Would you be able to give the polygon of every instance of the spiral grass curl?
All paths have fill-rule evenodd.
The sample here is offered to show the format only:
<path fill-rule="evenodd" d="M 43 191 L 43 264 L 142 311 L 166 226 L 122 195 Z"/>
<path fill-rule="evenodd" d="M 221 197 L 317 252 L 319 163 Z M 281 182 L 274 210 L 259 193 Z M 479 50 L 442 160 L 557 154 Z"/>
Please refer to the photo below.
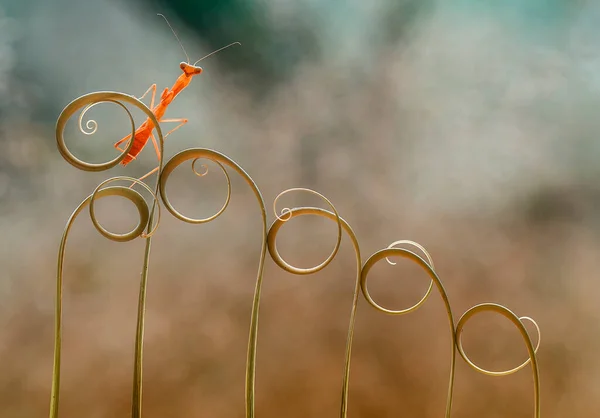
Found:
<path fill-rule="evenodd" d="M 57 120 L 56 137 L 59 152 L 68 163 L 82 171 L 104 171 L 114 167 L 124 159 L 133 145 L 133 140 L 118 157 L 103 163 L 90 163 L 78 158 L 68 149 L 64 140 L 64 133 L 67 122 L 78 110 L 82 109 L 78 119 L 80 132 L 93 136 L 99 127 L 95 120 L 87 120 L 84 125 L 83 118 L 89 109 L 102 102 L 116 104 L 125 111 L 131 122 L 132 138 L 136 129 L 133 117 L 125 103 L 140 109 L 153 123 L 161 153 L 158 172 L 154 189 L 143 181 L 128 176 L 116 176 L 103 181 L 77 207 L 68 219 L 60 243 L 57 261 L 54 356 L 49 418 L 59 418 L 62 327 L 62 305 L 63 269 L 68 235 L 77 216 L 87 207 L 93 225 L 101 235 L 113 241 L 124 242 L 139 238 L 146 240 L 139 290 L 134 356 L 132 407 L 131 418 L 140 418 L 142 414 L 142 368 L 146 295 L 151 242 L 159 227 L 162 204 L 169 214 L 186 223 L 199 224 L 210 222 L 224 213 L 230 203 L 232 191 L 229 170 L 237 173 L 252 190 L 259 206 L 262 225 L 262 242 L 259 256 L 250 321 L 246 367 L 245 397 L 246 401 L 245 418 L 255 418 L 255 384 L 259 307 L 267 251 L 276 265 L 285 271 L 298 275 L 309 275 L 325 269 L 337 256 L 345 232 L 352 244 L 356 260 L 354 287 L 347 334 L 340 406 L 340 418 L 346 418 L 349 406 L 348 395 L 352 347 L 359 297 L 361 293 L 369 305 L 381 312 L 391 315 L 404 315 L 415 311 L 425 303 L 435 287 L 438 291 L 446 308 L 450 334 L 450 372 L 445 417 L 451 416 L 455 372 L 456 352 L 474 370 L 490 376 L 502 376 L 514 373 L 531 364 L 534 390 L 533 417 L 540 418 L 540 387 L 537 354 L 540 344 L 540 329 L 533 319 L 515 314 L 504 306 L 488 303 L 477 305 L 468 310 L 455 322 L 448 296 L 434 266 L 433 259 L 424 247 L 414 241 L 400 240 L 373 254 L 363 262 L 357 237 L 350 225 L 340 214 L 331 201 L 316 191 L 303 188 L 288 189 L 278 195 L 273 202 L 275 220 L 268 227 L 266 206 L 258 186 L 240 165 L 222 153 L 204 148 L 192 148 L 177 153 L 164 164 L 164 138 L 159 124 L 151 110 L 140 100 L 130 95 L 117 92 L 94 92 L 79 97 L 66 106 Z M 494 312 L 508 319 L 520 331 L 530 357 L 517 367 L 502 371 L 490 371 L 475 364 L 465 352 L 461 338 L 464 327 L 473 316 L 485 311 Z M 192 171 L 201 178 L 209 172 L 206 164 L 196 168 L 197 161 L 211 161 L 217 164 L 227 181 L 227 195 L 221 208 L 214 215 L 204 218 L 191 218 L 178 211 L 168 198 L 167 183 L 170 175 L 176 168 L 190 160 Z M 335 222 L 337 227 L 337 238 L 333 250 L 325 260 L 316 266 L 305 268 L 293 266 L 283 259 L 277 248 L 277 235 L 289 220 L 307 215 L 320 217 Z M 371 268 L 383 259 L 395 266 L 389 257 L 401 257 L 414 262 L 426 272 L 430 279 L 429 287 L 418 303 L 408 308 L 393 310 L 380 306 L 369 293 L 368 279 Z M 135 228 L 124 234 L 113 233 L 104 228 L 96 218 L 95 200 L 110 196 L 120 196 L 132 202 L 138 211 L 139 219 Z M 278 215 L 277 204 L 282 196 L 299 192 L 311 194 L 320 198 L 328 208 L 312 207 L 283 208 Z M 534 346 L 523 321 L 532 323 L 537 332 L 537 342 Z M 152 196 L 152 206 L 133 186 L 140 186 Z M 398 248 L 399 244 L 420 251 L 424 257 L 406 248 Z M 116 182 L 130 182 L 131 186 L 109 185 Z"/>

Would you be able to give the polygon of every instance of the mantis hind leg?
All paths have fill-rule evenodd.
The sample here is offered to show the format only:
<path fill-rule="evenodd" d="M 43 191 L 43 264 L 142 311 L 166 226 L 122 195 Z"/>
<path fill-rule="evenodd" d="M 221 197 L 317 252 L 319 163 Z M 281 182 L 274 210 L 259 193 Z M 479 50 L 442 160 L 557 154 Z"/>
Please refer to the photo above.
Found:
<path fill-rule="evenodd" d="M 174 119 L 163 119 L 158 122 L 164 123 L 162 122 L 180 122 L 180 124 L 175 127 L 165 134 L 164 137 L 165 139 L 172 133 L 187 123 L 188 123 L 188 120 L 183 118 L 178 118 Z"/>
<path fill-rule="evenodd" d="M 188 122 L 188 119 L 163 119 L 159 121 L 160 123 L 167 122 L 180 122 L 180 124 L 175 127 L 165 134 L 163 135 L 163 139 L 165 139 L 172 133 L 176 130 L 180 128 Z M 152 132 L 150 135 L 157 157 L 159 164 L 161 160 L 161 154 L 159 146 L 157 141 Z M 158 167 L 152 171 L 144 176 L 144 178 L 158 169 Z"/>
<path fill-rule="evenodd" d="M 154 108 L 154 104 L 155 100 L 156 92 L 157 85 L 156 84 L 152 84 L 148 90 L 141 96 L 137 99 L 142 100 L 151 90 L 152 92 L 150 106 L 149 106 L 151 110 Z"/>
<path fill-rule="evenodd" d="M 151 92 L 152 92 L 149 108 L 152 110 L 154 107 L 157 86 L 156 84 L 152 84 L 144 94 L 137 99 L 141 100 Z M 114 145 L 115 148 L 120 151 L 124 153 L 125 149 L 121 148 L 120 145 L 125 142 L 128 142 L 131 137 L 131 134 L 116 142 Z M 157 150 L 158 155 L 160 160 L 160 155 Z"/>
<path fill-rule="evenodd" d="M 180 128 L 188 122 L 188 119 L 178 118 L 176 119 L 163 119 L 159 121 L 160 123 L 167 122 L 180 122 L 180 124 L 175 127 L 165 134 L 163 136 L 164 140 L 172 133 L 176 130 Z M 161 153 L 156 139 L 152 133 L 151 132 L 150 136 L 160 165 Z M 138 179 L 140 181 L 146 178 L 159 170 L 159 166 L 155 167 L 155 168 Z M 129 187 L 131 187 L 136 183 L 134 183 Z"/>
<path fill-rule="evenodd" d="M 149 176 L 158 171 L 158 170 L 160 166 L 155 167 L 155 168 L 139 178 L 136 180 L 142 181 Z M 132 184 L 128 187 L 131 188 L 136 184 L 136 183 L 137 182 L 132 182 Z"/>
<path fill-rule="evenodd" d="M 141 181 L 143 180 L 157 171 L 158 171 L 159 167 L 159 165 L 152 170 L 139 178 L 137 179 Z M 133 184 L 129 187 L 131 188 L 135 183 L 131 183 Z"/>
<path fill-rule="evenodd" d="M 116 142 L 114 145 L 115 148 L 120 151 L 124 153 L 125 149 L 121 149 L 120 146 L 122 143 L 127 142 L 130 140 L 131 136 L 131 134 L 128 135 L 122 139 Z"/>
<path fill-rule="evenodd" d="M 157 157 L 159 164 L 161 160 L 161 154 L 158 143 L 157 142 L 153 134 L 151 133 L 150 132 L 150 137 L 152 141 Z"/>
<path fill-rule="evenodd" d="M 170 134 L 184 125 L 189 121 L 186 119 L 164 119 L 159 121 L 160 122 L 181 122 L 180 124 L 165 134 L 163 135 L 163 139 L 166 139 Z M 152 141 L 157 157 L 159 164 L 161 160 L 161 152 L 157 141 L 153 133 L 150 133 L 150 137 Z"/>

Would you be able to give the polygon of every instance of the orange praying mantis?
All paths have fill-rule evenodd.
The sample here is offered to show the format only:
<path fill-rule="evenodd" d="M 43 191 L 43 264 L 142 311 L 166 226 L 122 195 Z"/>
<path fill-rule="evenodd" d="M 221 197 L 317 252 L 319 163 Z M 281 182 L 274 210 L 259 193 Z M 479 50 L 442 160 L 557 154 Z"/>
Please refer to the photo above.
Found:
<path fill-rule="evenodd" d="M 189 84 L 194 76 L 201 74 L 203 69 L 195 64 L 206 58 L 224 49 L 237 44 L 242 45 L 238 42 L 235 42 L 219 49 L 197 60 L 194 64 L 190 64 L 189 57 L 177 35 L 164 15 L 158 14 L 159 16 L 163 17 L 176 38 L 184 53 L 188 62 L 181 62 L 180 67 L 183 72 L 177 79 L 170 90 L 167 86 L 160 96 L 160 100 L 156 106 L 154 106 L 157 85 L 153 84 L 138 100 L 142 100 L 149 92 L 152 92 L 149 108 L 155 116 L 159 123 L 168 122 L 179 122 L 179 125 L 172 129 L 163 136 L 164 140 L 169 135 L 186 124 L 189 120 L 182 118 L 178 118 L 164 119 L 163 117 L 168 107 L 179 93 L 185 89 Z M 160 150 L 157 142 L 153 134 L 154 125 L 150 118 L 147 118 L 134 133 L 133 140 L 134 142 L 129 152 L 122 161 L 121 164 L 125 166 L 135 159 L 139 153 L 143 150 L 149 139 L 151 139 L 155 149 L 159 163 L 161 158 Z M 125 149 L 121 148 L 121 144 L 125 143 L 126 148 L 133 135 L 129 135 L 118 141 L 113 146 L 118 150 L 125 153 Z M 159 167 L 156 168 L 139 178 L 140 181 L 157 171 Z"/>

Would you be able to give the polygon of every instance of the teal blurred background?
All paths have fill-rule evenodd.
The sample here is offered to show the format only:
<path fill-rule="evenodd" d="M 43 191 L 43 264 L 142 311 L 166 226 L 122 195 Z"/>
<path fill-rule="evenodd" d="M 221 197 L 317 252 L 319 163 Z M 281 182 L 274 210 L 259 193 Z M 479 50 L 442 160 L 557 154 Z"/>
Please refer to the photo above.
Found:
<path fill-rule="evenodd" d="M 193 61 L 233 41 L 243 43 L 202 61 L 204 70 L 170 106 L 166 118 L 186 117 L 190 122 L 165 141 L 166 158 L 192 145 L 216 149 L 237 161 L 260 186 L 268 208 L 279 192 L 291 187 L 310 187 L 326 195 L 358 234 L 363 258 L 399 239 L 413 239 L 430 250 L 457 317 L 477 302 L 496 302 L 537 320 L 543 332 L 540 353 L 543 417 L 590 417 L 600 408 L 598 390 L 600 337 L 597 270 L 600 265 L 599 109 L 600 101 L 600 3 L 583 0 L 476 1 L 472 0 L 304 0 L 152 1 L 0 0 L 0 299 L 0 417 L 34 417 L 48 414 L 52 361 L 55 258 L 62 230 L 71 211 L 106 177 L 122 174 L 139 177 L 157 165 L 151 145 L 134 164 L 104 173 L 79 173 L 59 156 L 55 141 L 55 120 L 69 101 L 91 91 L 114 90 L 139 96 L 154 82 L 159 93 L 179 76 L 185 55 L 159 13 L 166 15 Z M 234 175 L 232 203 L 223 216 L 206 225 L 187 226 L 165 214 L 153 243 L 148 300 L 144 379 L 144 416 L 239 416 L 244 414 L 244 367 L 251 301 L 260 245 L 260 213 L 249 188 Z M 65 316 L 61 416 L 115 417 L 129 415 L 137 287 L 143 252 L 143 240 L 120 244 L 104 241 L 83 213 L 70 237 L 65 268 Z M 257 417 L 335 416 L 338 412 L 345 338 L 355 272 L 351 245 L 345 236 L 338 258 L 315 276 L 295 277 L 267 262 L 259 338 L 257 374 Z M 435 293 L 424 307 L 406 317 L 387 317 L 359 302 L 350 389 L 349 416 L 443 417 L 449 365 L 449 338 L 442 302 Z M 477 375 L 458 359 L 453 416 L 524 417 L 532 416 L 532 381 L 529 368 L 505 379 Z M 475 361 L 492 369 L 511 368 L 527 356 L 515 330 L 497 317 L 474 319 L 464 342 Z M 304 267 L 322 262 L 335 242 L 336 225 L 320 219 L 299 219 L 283 229 L 280 246 L 287 260 Z M 226 182 L 215 165 L 201 181 L 186 171 L 177 172 L 168 189 L 176 205 L 191 216 L 208 216 L 221 208 Z M 99 125 L 98 134 L 87 138 L 70 125 L 67 142 L 78 155 L 99 163 L 117 155 L 112 144 L 128 133 L 128 119 L 118 107 L 105 104 L 89 112 Z M 419 268 L 404 263 L 376 267 L 372 283 L 374 297 L 387 307 L 408 306 L 418 300 L 428 284 Z M 133 210 L 125 203 L 108 199 L 97 204 L 104 226 L 124 231 L 135 222 Z M 292 195 L 281 206 L 321 204 L 308 196 Z"/>

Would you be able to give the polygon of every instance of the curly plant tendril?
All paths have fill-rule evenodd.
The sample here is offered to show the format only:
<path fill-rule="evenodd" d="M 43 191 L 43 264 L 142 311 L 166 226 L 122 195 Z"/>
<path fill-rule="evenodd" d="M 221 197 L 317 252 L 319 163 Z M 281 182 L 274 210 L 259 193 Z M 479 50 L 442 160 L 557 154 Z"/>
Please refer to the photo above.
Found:
<path fill-rule="evenodd" d="M 140 100 L 132 96 L 116 92 L 96 92 L 79 97 L 67 105 L 57 120 L 56 137 L 59 152 L 68 163 L 81 170 L 98 172 L 110 169 L 122 162 L 132 148 L 134 141 L 129 141 L 126 149 L 117 157 L 104 163 L 90 163 L 75 157 L 65 144 L 64 133 L 67 122 L 78 110 L 82 109 L 78 119 L 78 129 L 87 136 L 97 134 L 99 124 L 93 119 L 83 120 L 90 109 L 101 103 L 114 103 L 124 109 L 131 123 L 131 139 L 136 129 L 132 114 L 124 103 L 132 105 L 143 111 L 156 130 L 161 156 L 154 190 L 141 180 L 124 176 L 110 178 L 100 183 L 89 196 L 82 201 L 69 217 L 60 242 L 57 265 L 54 354 L 50 410 L 50 418 L 58 418 L 61 363 L 63 270 L 68 235 L 78 215 L 88 206 L 92 224 L 101 235 L 113 241 L 124 242 L 140 237 L 146 239 L 143 265 L 140 280 L 133 369 L 132 418 L 141 418 L 142 396 L 142 368 L 146 294 L 151 243 L 151 238 L 159 226 L 161 215 L 159 197 L 169 213 L 178 219 L 191 224 L 203 224 L 214 220 L 224 213 L 231 201 L 231 182 L 228 169 L 237 172 L 251 188 L 260 207 L 262 223 L 262 242 L 253 298 L 248 340 L 245 385 L 245 418 L 255 418 L 255 386 L 259 309 L 267 250 L 276 264 L 285 271 L 299 275 L 308 275 L 322 270 L 330 264 L 337 255 L 341 246 L 342 230 L 346 232 L 352 241 L 356 259 L 356 276 L 346 343 L 340 414 L 340 418 L 347 418 L 349 381 L 352 347 L 359 295 L 361 291 L 369 304 L 379 311 L 392 315 L 402 315 L 415 311 L 425 303 L 435 284 L 445 306 L 451 333 L 451 359 L 445 417 L 450 418 L 452 404 L 457 350 L 466 363 L 477 371 L 490 376 L 503 376 L 517 372 L 531 363 L 534 379 L 534 418 L 540 418 L 540 388 L 537 354 L 540 344 L 540 330 L 536 322 L 528 317 L 518 317 L 504 306 L 488 303 L 475 306 L 464 313 L 455 326 L 447 294 L 434 268 L 433 260 L 424 247 L 414 241 L 400 240 L 373 254 L 363 265 L 358 241 L 353 230 L 327 198 L 316 191 L 303 188 L 292 188 L 281 193 L 274 199 L 273 208 L 276 219 L 268 229 L 265 203 L 259 189 L 250 176 L 235 162 L 223 154 L 206 148 L 194 148 L 181 151 L 164 165 L 164 139 L 159 123 L 150 109 Z M 469 319 L 483 311 L 499 313 L 510 320 L 521 333 L 530 357 L 517 367 L 502 371 L 490 371 L 475 364 L 466 354 L 462 342 L 462 331 Z M 207 176 L 209 169 L 206 164 L 196 164 L 203 159 L 218 164 L 227 181 L 227 195 L 221 208 L 214 215 L 204 218 L 190 218 L 175 209 L 168 197 L 166 187 L 169 177 L 175 169 L 190 159 L 192 172 L 199 177 Z M 291 219 L 307 215 L 319 216 L 336 222 L 338 232 L 335 246 L 325 261 L 313 267 L 303 268 L 293 266 L 282 258 L 277 249 L 277 235 L 283 225 Z M 419 302 L 408 308 L 397 310 L 386 309 L 375 302 L 369 293 L 367 284 L 369 272 L 375 264 L 384 259 L 393 266 L 390 256 L 407 258 L 424 269 L 430 279 L 429 287 Z M 123 197 L 133 203 L 139 215 L 138 223 L 131 231 L 124 233 L 113 233 L 102 226 L 96 217 L 95 200 L 111 196 Z M 283 208 L 278 214 L 277 203 L 285 194 L 298 191 L 313 194 L 322 199 L 330 208 L 306 207 Z M 524 321 L 532 322 L 538 334 L 535 347 L 525 327 Z M 133 189 L 138 184 L 153 196 L 152 208 L 141 193 Z M 128 181 L 134 183 L 129 187 L 110 185 L 117 181 Z M 396 248 L 400 245 L 411 246 L 422 252 L 424 257 L 406 248 Z"/>
<path fill-rule="evenodd" d="M 540 418 L 540 391 L 539 372 L 537 360 L 537 351 L 540 345 L 541 339 L 540 329 L 537 323 L 530 317 L 519 317 L 507 308 L 501 305 L 490 303 L 483 303 L 475 306 L 466 311 L 459 320 L 456 326 L 456 333 L 457 347 L 461 356 L 468 365 L 480 373 L 492 376 L 504 376 L 512 374 L 520 370 L 531 363 L 532 367 L 534 387 L 534 418 Z M 467 355 L 464 350 L 462 343 L 462 333 L 465 325 L 473 316 L 486 311 L 497 313 L 503 316 L 512 322 L 516 327 L 522 336 L 528 351 L 529 357 L 525 362 L 514 368 L 502 371 L 491 371 L 477 366 Z M 530 321 L 536 329 L 537 333 L 537 344 L 534 346 L 522 320 Z"/>
<path fill-rule="evenodd" d="M 445 417 L 450 418 L 452 404 L 455 372 L 456 356 L 456 336 L 454 328 L 454 320 L 448 297 L 442 283 L 433 268 L 433 263 L 429 254 L 425 251 L 423 247 L 411 241 L 404 241 L 401 243 L 412 244 L 423 250 L 429 262 L 410 250 L 399 248 L 389 248 L 380 250 L 372 255 L 365 263 L 361 271 L 360 284 L 363 294 L 369 304 L 379 311 L 392 315 L 402 315 L 412 312 L 422 305 L 429 293 L 419 302 L 411 308 L 399 310 L 390 310 L 382 307 L 373 300 L 368 291 L 367 284 L 368 275 L 372 267 L 379 261 L 385 259 L 389 262 L 389 257 L 396 256 L 407 258 L 421 267 L 429 276 L 431 280 L 437 287 L 443 302 L 445 306 L 450 328 L 451 343 L 451 358 L 450 373 Z"/>
<path fill-rule="evenodd" d="M 142 401 L 142 360 L 145 317 L 145 305 L 151 238 L 160 222 L 160 207 L 158 203 L 158 177 L 154 191 L 145 183 L 132 177 L 118 176 L 104 181 L 77 207 L 68 220 L 60 243 L 57 266 L 57 284 L 56 295 L 54 356 L 50 408 L 50 418 L 57 418 L 59 408 L 62 329 L 62 294 L 63 268 L 67 238 L 75 219 L 85 207 L 89 205 L 90 216 L 95 228 L 105 237 L 114 241 L 123 242 L 141 237 L 146 239 L 143 264 L 140 281 L 134 355 L 132 406 L 132 418 L 140 418 Z M 68 163 L 83 171 L 103 171 L 114 167 L 122 161 L 131 149 L 134 141 L 130 141 L 125 151 L 116 158 L 104 163 L 90 163 L 75 157 L 67 147 L 64 140 L 64 132 L 67 122 L 79 109 L 84 108 L 79 118 L 79 130 L 87 135 L 92 135 L 97 131 L 98 123 L 94 120 L 87 120 L 86 125 L 88 132 L 83 129 L 82 120 L 86 112 L 94 106 L 103 102 L 114 103 L 124 109 L 130 119 L 133 139 L 136 127 L 131 112 L 122 102 L 131 104 L 143 111 L 153 124 L 158 139 L 161 156 L 159 163 L 159 173 L 163 166 L 164 137 L 156 117 L 146 105 L 135 97 L 120 92 L 91 92 L 74 100 L 66 106 L 58 118 L 56 128 L 56 138 L 59 152 Z M 109 196 L 118 196 L 126 198 L 136 206 L 139 216 L 138 224 L 132 231 L 122 234 L 113 233 L 104 228 L 96 219 L 94 207 L 96 199 Z M 140 185 L 153 195 L 152 209 L 141 194 L 130 187 L 116 186 L 104 186 L 116 181 L 128 181 Z M 155 223 L 154 216 L 158 205 L 158 216 Z"/>
<path fill-rule="evenodd" d="M 231 183 L 229 175 L 223 164 L 217 160 L 211 160 L 219 166 L 225 177 L 227 182 L 227 193 L 225 201 L 222 207 L 214 214 L 206 218 L 191 218 L 184 215 L 180 212 L 176 210 L 168 198 L 166 191 L 166 186 L 167 180 L 173 170 L 190 158 L 183 160 L 176 159 L 176 161 L 174 156 L 165 167 L 163 170 L 159 183 L 161 198 L 168 211 L 176 218 L 185 222 L 195 224 L 200 224 L 209 222 L 219 217 L 227 208 L 230 202 L 231 194 Z M 208 157 L 195 157 L 192 162 L 192 172 L 199 177 L 203 177 L 208 174 L 208 168 L 204 163 L 200 166 L 204 170 L 200 172 L 196 170 L 195 164 L 200 159 L 211 159 Z M 226 165 L 235 164 L 232 160 L 229 160 L 226 156 L 219 154 L 228 160 L 229 163 L 225 163 Z"/>
<path fill-rule="evenodd" d="M 452 403 L 455 369 L 456 349 L 469 366 L 484 374 L 494 376 L 504 376 L 517 372 L 531 362 L 534 376 L 534 417 L 539 418 L 539 375 L 536 354 L 540 344 L 540 329 L 536 322 L 530 317 L 518 317 L 504 306 L 488 303 L 478 305 L 468 310 L 459 320 L 455 329 L 453 317 L 448 298 L 440 279 L 435 272 L 432 259 L 424 247 L 414 242 L 404 240 L 394 242 L 386 249 L 378 251 L 369 258 L 363 267 L 360 282 L 362 291 L 369 304 L 379 311 L 393 315 L 400 315 L 412 312 L 420 307 L 428 297 L 431 290 L 431 286 L 424 297 L 415 305 L 409 308 L 400 310 L 392 310 L 384 308 L 375 302 L 370 295 L 367 286 L 368 273 L 377 262 L 384 258 L 392 265 L 396 265 L 388 258 L 392 256 L 402 256 L 415 262 L 425 270 L 436 285 L 441 295 L 445 305 L 451 329 L 452 351 L 449 387 L 446 408 L 446 418 L 450 417 Z M 464 350 L 461 338 L 464 326 L 468 320 L 478 313 L 489 311 L 499 313 L 509 319 L 519 330 L 524 340 L 529 353 L 529 359 L 515 368 L 503 371 L 492 371 L 481 368 L 471 361 Z M 535 348 L 524 325 L 522 321 L 530 321 L 536 329 L 538 336 L 538 341 Z M 425 255 L 428 261 L 407 249 L 391 248 L 400 244 L 408 244 L 419 248 Z"/>
<path fill-rule="evenodd" d="M 362 263 L 359 244 L 356 235 L 348 223 L 340 216 L 331 202 L 320 194 L 309 189 L 298 188 L 287 190 L 279 194 L 275 200 L 273 205 L 276 218 L 269 230 L 267 239 L 269 252 L 272 258 L 279 267 L 288 272 L 300 275 L 304 275 L 314 273 L 323 269 L 331 262 L 337 253 L 341 242 L 341 229 L 343 228 L 352 241 L 356 259 L 356 275 L 345 352 L 345 358 L 340 411 L 340 418 L 346 418 L 348 408 L 348 394 L 351 358 L 353 336 L 355 327 L 358 299 L 360 291 L 359 282 Z M 283 225 L 291 219 L 307 215 L 316 215 L 336 222 L 338 226 L 338 237 L 336 245 L 331 255 L 321 264 L 312 268 L 305 269 L 292 266 L 279 255 L 276 245 L 276 236 Z M 292 191 L 305 191 L 319 196 L 331 206 L 333 212 L 318 207 L 285 208 L 281 211 L 283 216 L 277 216 L 276 204 L 278 199 L 283 195 Z"/>
<path fill-rule="evenodd" d="M 430 281 L 429 287 L 419 302 L 408 308 L 397 311 L 389 310 L 378 305 L 371 297 L 368 291 L 367 283 L 365 278 L 364 288 L 363 291 L 364 295 L 367 299 L 376 309 L 381 310 L 389 314 L 394 314 L 398 315 L 412 312 L 418 309 L 423 304 L 424 304 L 433 289 L 434 281 Z M 427 250 L 421 245 L 413 241 L 407 240 L 398 240 L 389 245 L 388 248 L 392 248 L 402 244 L 414 246 L 420 250 L 425 256 L 432 269 L 435 269 L 432 258 Z M 391 261 L 390 259 L 386 257 L 386 261 L 393 266 L 397 264 Z"/>
<path fill-rule="evenodd" d="M 67 222 L 60 244 L 58 256 L 56 300 L 54 368 L 52 379 L 52 386 L 50 418 L 58 417 L 61 353 L 62 329 L 62 293 L 63 269 L 67 239 L 72 226 L 76 218 L 87 205 L 90 209 L 90 215 L 95 226 L 102 235 L 109 239 L 120 242 L 129 241 L 143 234 L 143 230 L 151 221 L 151 214 L 146 201 L 136 190 L 122 186 L 101 187 L 107 183 L 118 180 L 134 180 L 130 178 L 120 178 L 116 177 L 101 183 L 74 211 Z M 138 225 L 131 231 L 125 234 L 115 234 L 108 231 L 98 224 L 93 208 L 94 200 L 110 196 L 120 196 L 132 202 L 137 208 L 139 215 Z"/>
<path fill-rule="evenodd" d="M 93 107 L 102 102 L 98 102 L 87 105 L 82 111 L 78 119 L 78 125 L 80 132 L 86 135 L 93 135 L 97 131 L 98 125 L 95 120 L 91 119 L 86 122 L 86 128 L 90 130 L 89 132 L 84 129 L 82 123 L 84 115 Z"/>
<path fill-rule="evenodd" d="M 100 234 L 109 239 L 114 241 L 123 242 L 129 241 L 138 237 L 148 238 L 154 234 L 160 222 L 160 205 L 158 205 L 158 199 L 154 191 L 145 183 L 141 180 L 126 176 L 120 176 L 106 179 L 98 185 L 92 194 L 89 204 L 90 217 L 93 224 Z M 154 202 L 158 209 L 156 222 L 148 233 L 144 232 L 145 227 L 148 226 L 149 216 L 150 212 L 145 199 L 136 191 L 129 187 L 127 190 L 131 190 L 136 193 L 140 200 L 134 203 L 138 209 L 140 219 L 136 228 L 128 233 L 122 234 L 115 234 L 105 229 L 98 221 L 95 215 L 95 200 L 99 191 L 106 185 L 117 181 L 128 181 L 140 185 L 148 191 L 153 197 Z M 115 188 L 118 190 L 125 188 Z M 122 193 L 127 193 L 123 189 Z"/>
<path fill-rule="evenodd" d="M 192 161 L 192 169 L 193 173 L 199 177 L 203 177 L 208 174 L 209 170 L 208 166 L 205 164 L 201 164 L 200 167 L 204 170 L 200 172 L 196 170 L 195 165 L 199 158 L 197 158 Z M 221 164 L 219 164 L 220 168 L 225 171 L 224 172 L 227 178 L 228 179 L 229 179 L 228 175 L 224 168 Z"/>
<path fill-rule="evenodd" d="M 337 211 L 331 202 L 323 195 L 313 190 L 304 188 L 292 188 L 282 192 L 274 199 L 273 208 L 277 221 L 270 227 L 274 234 L 269 233 L 269 237 L 268 244 L 269 252 L 274 261 L 283 269 L 292 273 L 301 275 L 312 274 L 321 270 L 327 266 L 334 259 L 338 252 L 341 244 L 342 234 L 342 222 Z M 338 231 L 336 242 L 334 248 L 328 257 L 322 263 L 311 268 L 299 268 L 291 265 L 282 258 L 277 249 L 276 242 L 276 236 L 279 229 L 282 225 L 282 222 L 286 222 L 294 217 L 292 208 L 284 208 L 281 212 L 282 216 L 278 216 L 276 207 L 279 199 L 286 194 L 299 191 L 306 192 L 317 196 L 326 202 L 330 207 L 335 215 L 337 223 Z M 316 212 L 313 214 L 320 214 L 320 212 Z"/>
<path fill-rule="evenodd" d="M 81 132 L 87 135 L 92 135 L 96 133 L 98 124 L 95 120 L 87 120 L 86 127 L 92 131 L 86 132 L 81 125 L 83 117 L 87 111 L 97 104 L 104 103 L 114 103 L 124 109 L 130 120 L 132 136 L 133 137 L 135 133 L 135 123 L 132 115 L 129 109 L 121 102 L 125 102 L 135 106 L 142 110 L 150 119 L 153 123 L 159 134 L 159 143 L 161 154 L 163 154 L 164 140 L 157 120 L 153 113 L 143 102 L 132 96 L 116 92 L 94 92 L 82 96 L 74 100 L 66 106 L 57 120 L 56 131 L 57 144 L 59 151 L 65 160 L 70 164 L 84 171 L 103 171 L 114 167 L 120 163 L 130 151 L 134 141 L 129 141 L 127 149 L 114 159 L 104 163 L 89 163 L 78 158 L 67 148 L 64 138 L 64 131 L 68 121 L 80 108 L 84 107 L 79 118 L 79 128 Z"/>
<path fill-rule="evenodd" d="M 239 174 L 251 188 L 260 206 L 263 227 L 262 232 L 262 243 L 251 313 L 246 369 L 245 395 L 246 401 L 246 418 L 254 418 L 256 359 L 259 310 L 265 260 L 267 248 L 267 228 L 266 207 L 260 191 L 250 176 L 236 163 L 225 155 L 213 150 L 202 148 L 192 148 L 180 152 L 170 159 L 160 174 L 159 181 L 160 197 L 167 210 L 174 216 L 182 221 L 194 224 L 206 223 L 218 217 L 226 208 L 230 200 L 231 188 L 229 176 L 224 166 L 230 167 Z M 204 159 L 212 161 L 218 164 L 227 178 L 228 188 L 228 194 L 225 205 L 217 214 L 205 219 L 196 219 L 185 216 L 176 210 L 169 200 L 166 191 L 167 181 L 172 172 L 179 166 L 189 160 L 193 160 L 192 169 L 198 176 L 206 175 L 207 169 L 200 173 L 194 168 L 194 163 L 200 159 Z"/>

